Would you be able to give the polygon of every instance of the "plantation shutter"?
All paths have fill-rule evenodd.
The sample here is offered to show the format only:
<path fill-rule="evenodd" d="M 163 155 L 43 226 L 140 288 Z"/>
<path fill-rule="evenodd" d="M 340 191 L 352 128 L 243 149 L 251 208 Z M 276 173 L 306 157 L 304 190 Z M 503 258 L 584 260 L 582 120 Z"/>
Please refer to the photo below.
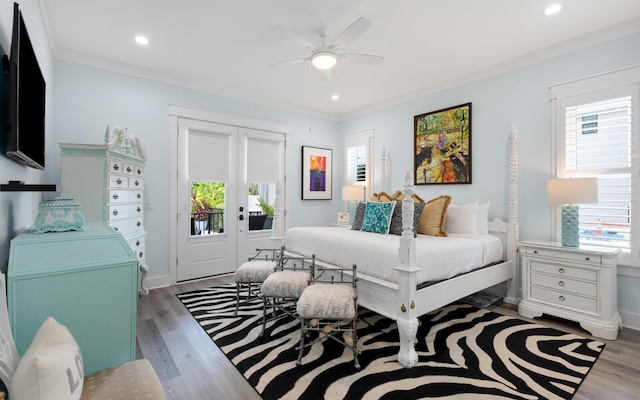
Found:
<path fill-rule="evenodd" d="M 373 184 L 372 180 L 373 172 L 373 159 L 372 155 L 374 130 L 371 129 L 363 131 L 344 135 L 344 186 L 365 186 L 365 195 L 368 196 L 371 192 Z"/>
<path fill-rule="evenodd" d="M 580 177 L 598 177 L 599 200 L 597 204 L 580 204 L 579 227 L 581 244 L 619 248 L 628 251 L 632 249 L 635 229 L 632 229 L 632 220 L 639 217 L 633 215 L 634 193 L 634 184 L 638 181 L 633 176 L 634 137 L 637 133 L 633 116 L 637 114 L 637 104 L 634 100 L 633 87 L 593 92 L 583 95 L 569 96 L 560 100 L 560 119 L 562 123 L 562 157 L 564 161 L 560 163 L 559 174 L 563 178 Z"/>

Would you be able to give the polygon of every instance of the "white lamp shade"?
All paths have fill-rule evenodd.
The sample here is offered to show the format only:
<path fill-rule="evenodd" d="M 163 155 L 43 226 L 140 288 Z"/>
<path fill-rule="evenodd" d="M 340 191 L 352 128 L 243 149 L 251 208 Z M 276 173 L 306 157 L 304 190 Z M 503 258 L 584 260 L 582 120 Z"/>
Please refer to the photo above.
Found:
<path fill-rule="evenodd" d="M 342 201 L 359 201 L 364 200 L 364 186 L 346 186 L 342 188 Z"/>
<path fill-rule="evenodd" d="M 579 204 L 598 203 L 598 182 L 597 178 L 570 178 L 568 179 L 556 179 L 547 181 L 547 203 L 552 204 Z"/>

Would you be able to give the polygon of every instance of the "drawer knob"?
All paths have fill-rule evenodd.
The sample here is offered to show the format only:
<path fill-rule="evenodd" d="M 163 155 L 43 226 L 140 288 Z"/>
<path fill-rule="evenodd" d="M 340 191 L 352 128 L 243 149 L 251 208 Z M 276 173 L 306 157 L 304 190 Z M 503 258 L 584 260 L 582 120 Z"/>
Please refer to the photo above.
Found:
<path fill-rule="evenodd" d="M 115 210 L 111 213 L 115 216 L 117 216 L 119 212 L 117 211 L 119 210 Z"/>
<path fill-rule="evenodd" d="M 566 271 L 562 268 L 559 268 L 558 272 L 562 274 L 563 273 Z"/>
<path fill-rule="evenodd" d="M 139 221 L 138 220 L 136 225 L 139 226 L 137 227 L 141 226 L 141 222 Z"/>
<path fill-rule="evenodd" d="M 117 200 L 119 197 L 120 196 L 116 193 L 112 196 L 114 200 Z"/>
<path fill-rule="evenodd" d="M 143 256 L 143 252 L 140 252 L 139 255 L 140 258 L 144 257 Z"/>
<path fill-rule="evenodd" d="M 559 300 L 561 301 L 565 301 L 565 297 L 561 295 L 560 297 L 559 295 Z"/>
<path fill-rule="evenodd" d="M 116 164 L 114 164 L 113 167 L 114 170 L 117 171 L 119 170 L 119 166 Z"/>
<path fill-rule="evenodd" d="M 127 167 L 127 172 L 131 172 L 132 171 L 130 167 Z"/>
<path fill-rule="evenodd" d="M 140 175 L 142 174 L 142 170 L 138 168 L 137 170 L 137 174 Z"/>
<path fill-rule="evenodd" d="M 142 197 L 140 193 L 138 193 L 137 196 L 138 200 L 139 199 Z"/>
<path fill-rule="evenodd" d="M 120 178 L 118 178 L 116 182 L 118 185 L 122 184 L 122 182 Z"/>
<path fill-rule="evenodd" d="M 114 230 L 117 231 L 118 231 L 118 227 L 114 226 Z"/>
<path fill-rule="evenodd" d="M 536 250 L 534 250 L 534 254 L 537 254 L 539 252 Z"/>
<path fill-rule="evenodd" d="M 141 210 L 141 208 L 139 207 L 137 207 L 137 212 L 140 212 Z"/>
<path fill-rule="evenodd" d="M 139 246 L 140 245 L 140 241 L 138 239 L 136 242 L 136 246 Z"/>
<path fill-rule="evenodd" d="M 585 257 L 585 260 L 588 261 L 591 259 L 589 257 Z"/>
<path fill-rule="evenodd" d="M 566 284 L 562 281 L 560 281 L 559 280 L 558 285 L 562 287 L 563 286 Z"/>
<path fill-rule="evenodd" d="M 135 186 L 138 186 L 139 185 L 139 181 L 137 179 L 135 182 Z"/>

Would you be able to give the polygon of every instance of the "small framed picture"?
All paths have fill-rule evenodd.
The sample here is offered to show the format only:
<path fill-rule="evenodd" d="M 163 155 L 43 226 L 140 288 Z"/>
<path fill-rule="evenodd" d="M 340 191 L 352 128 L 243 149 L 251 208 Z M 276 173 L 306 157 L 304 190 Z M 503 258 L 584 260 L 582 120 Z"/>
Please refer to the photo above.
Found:
<path fill-rule="evenodd" d="M 338 217 L 337 221 L 340 223 L 349 223 L 350 215 L 348 212 L 340 212 L 339 214 L 338 212 Z"/>

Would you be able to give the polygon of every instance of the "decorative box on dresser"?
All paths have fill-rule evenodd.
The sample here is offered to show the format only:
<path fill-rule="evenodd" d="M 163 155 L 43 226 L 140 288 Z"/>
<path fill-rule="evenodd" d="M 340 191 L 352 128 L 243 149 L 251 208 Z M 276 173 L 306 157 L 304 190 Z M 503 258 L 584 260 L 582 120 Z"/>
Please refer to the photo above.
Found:
<path fill-rule="evenodd" d="M 579 322 L 582 327 L 594 336 L 615 341 L 622 326 L 622 321 L 617 309 L 617 265 L 620 249 L 604 248 L 592 246 L 564 247 L 559 243 L 543 241 L 525 241 L 520 243 L 520 251 L 522 259 L 522 275 L 523 295 L 518 307 L 519 314 L 525 317 L 532 318 L 547 314 Z"/>
<path fill-rule="evenodd" d="M 86 221 L 104 221 L 123 235 L 136 255 L 140 265 L 140 295 L 149 294 L 145 284 L 145 280 L 148 269 L 145 253 L 145 241 L 147 233 L 144 224 L 144 172 L 146 155 L 140 139 L 127 134 L 122 128 L 115 128 L 111 134 L 107 126 L 103 145 L 61 143 L 61 188 L 63 197 L 72 197 L 79 201 Z"/>
<path fill-rule="evenodd" d="M 83 356 L 85 375 L 136 359 L 136 326 L 138 290 L 138 261 L 123 237 L 104 222 L 89 222 L 84 225 L 83 231 L 37 233 L 35 227 L 26 230 L 11 241 L 7 274 L 7 301 L 11 327 L 18 351 L 22 355 L 28 348 L 41 324 L 50 316 L 68 328 L 80 347 Z"/>

